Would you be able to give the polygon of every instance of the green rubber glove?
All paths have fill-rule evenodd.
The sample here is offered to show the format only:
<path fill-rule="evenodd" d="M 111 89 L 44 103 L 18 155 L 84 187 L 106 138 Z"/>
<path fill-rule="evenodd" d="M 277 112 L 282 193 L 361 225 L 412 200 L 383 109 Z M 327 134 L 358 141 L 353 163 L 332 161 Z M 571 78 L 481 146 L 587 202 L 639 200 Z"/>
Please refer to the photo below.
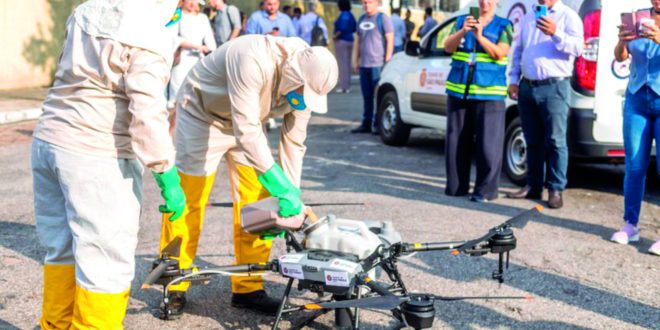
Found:
<path fill-rule="evenodd" d="M 161 196 L 164 198 L 165 204 L 159 206 L 159 211 L 162 213 L 173 213 L 168 219 L 171 223 L 172 222 L 178 219 L 183 213 L 185 206 L 185 196 L 180 184 L 180 179 L 176 167 L 172 167 L 172 168 L 162 173 L 158 173 L 151 171 L 157 183 L 161 190 Z"/>
<path fill-rule="evenodd" d="M 274 164 L 270 169 L 258 177 L 259 181 L 272 196 L 278 198 L 279 202 L 279 215 L 283 217 L 288 217 L 298 215 L 302 210 L 302 202 L 300 198 L 300 190 L 294 186 L 286 176 L 281 168 L 278 164 Z"/>

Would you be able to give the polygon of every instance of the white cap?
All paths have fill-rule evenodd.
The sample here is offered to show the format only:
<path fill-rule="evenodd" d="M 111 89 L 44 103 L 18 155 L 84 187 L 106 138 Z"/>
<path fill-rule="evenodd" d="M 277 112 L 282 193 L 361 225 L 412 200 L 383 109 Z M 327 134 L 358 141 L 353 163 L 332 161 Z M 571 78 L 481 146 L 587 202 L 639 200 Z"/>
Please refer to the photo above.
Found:
<path fill-rule="evenodd" d="M 307 48 L 298 54 L 297 61 L 304 80 L 304 90 L 303 95 L 306 106 L 316 113 L 327 113 L 328 109 L 327 95 L 331 92 L 337 83 L 338 77 L 338 65 L 336 59 L 326 47 L 317 46 Z"/>

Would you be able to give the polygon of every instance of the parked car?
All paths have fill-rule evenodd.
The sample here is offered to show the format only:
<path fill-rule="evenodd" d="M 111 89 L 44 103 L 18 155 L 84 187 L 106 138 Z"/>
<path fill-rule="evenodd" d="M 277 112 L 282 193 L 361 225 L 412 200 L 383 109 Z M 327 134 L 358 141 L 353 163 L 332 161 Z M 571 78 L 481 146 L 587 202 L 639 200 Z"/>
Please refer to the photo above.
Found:
<path fill-rule="evenodd" d="M 572 83 L 568 132 L 569 149 L 572 160 L 623 163 L 622 110 L 629 69 L 629 62 L 617 63 L 614 58 L 613 50 L 618 40 L 618 26 L 621 13 L 649 7 L 649 0 L 608 1 L 594 0 L 563 0 L 564 3 L 578 12 L 583 21 L 585 34 L 585 53 L 576 60 Z M 466 14 L 470 6 L 478 6 L 478 0 L 473 1 L 438 25 L 419 42 L 408 42 L 405 53 L 399 53 L 384 67 L 376 94 L 378 114 L 381 130 L 381 139 L 387 145 L 400 146 L 406 144 L 412 128 L 423 127 L 435 129 L 444 135 L 446 128 L 447 98 L 445 91 L 446 79 L 450 70 L 451 55 L 444 51 L 444 41 L 449 36 L 458 15 Z M 523 185 L 526 180 L 526 145 L 521 126 L 516 102 L 507 98 L 506 131 L 503 166 L 506 174 L 513 182 Z M 518 26 L 524 16 L 538 3 L 534 0 L 501 0 L 496 14 L 511 20 L 514 25 L 514 40 L 518 39 Z"/>

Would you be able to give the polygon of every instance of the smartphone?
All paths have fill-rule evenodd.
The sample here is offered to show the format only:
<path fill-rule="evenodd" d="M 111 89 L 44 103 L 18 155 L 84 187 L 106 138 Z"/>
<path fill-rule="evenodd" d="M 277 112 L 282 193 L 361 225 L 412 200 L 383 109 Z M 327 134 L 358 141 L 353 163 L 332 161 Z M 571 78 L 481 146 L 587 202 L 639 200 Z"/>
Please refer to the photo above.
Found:
<path fill-rule="evenodd" d="M 642 10 L 635 12 L 635 19 L 637 26 L 637 36 L 640 37 L 645 34 L 647 29 L 645 25 L 655 25 L 655 21 L 652 17 L 651 12 L 648 10 Z"/>
<path fill-rule="evenodd" d="M 535 7 L 535 11 L 536 19 L 538 20 L 542 18 L 543 17 L 547 16 L 548 12 L 548 7 L 545 5 L 536 5 Z"/>
<path fill-rule="evenodd" d="M 480 16 L 480 8 L 478 7 L 470 7 L 469 10 L 469 15 L 473 17 L 476 20 L 478 20 Z"/>
<path fill-rule="evenodd" d="M 622 13 L 621 16 L 621 24 L 623 25 L 623 29 L 628 33 L 637 35 L 638 30 L 636 26 L 635 16 L 634 13 Z"/>

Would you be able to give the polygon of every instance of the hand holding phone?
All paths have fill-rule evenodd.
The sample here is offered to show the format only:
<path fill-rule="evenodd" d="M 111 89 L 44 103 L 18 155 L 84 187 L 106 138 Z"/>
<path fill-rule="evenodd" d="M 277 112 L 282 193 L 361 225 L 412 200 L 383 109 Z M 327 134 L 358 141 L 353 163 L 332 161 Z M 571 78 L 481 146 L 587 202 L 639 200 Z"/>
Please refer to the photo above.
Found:
<path fill-rule="evenodd" d="M 548 7 L 545 5 L 537 5 L 536 4 L 535 9 L 536 20 L 538 20 L 548 15 Z"/>
<path fill-rule="evenodd" d="M 627 35 L 631 35 L 636 37 L 638 36 L 634 13 L 622 13 L 621 15 L 620 38 L 621 40 L 621 37 Z"/>
<path fill-rule="evenodd" d="M 469 15 L 473 17 L 476 20 L 478 20 L 480 16 L 480 8 L 478 7 L 470 7 L 469 10 Z"/>

